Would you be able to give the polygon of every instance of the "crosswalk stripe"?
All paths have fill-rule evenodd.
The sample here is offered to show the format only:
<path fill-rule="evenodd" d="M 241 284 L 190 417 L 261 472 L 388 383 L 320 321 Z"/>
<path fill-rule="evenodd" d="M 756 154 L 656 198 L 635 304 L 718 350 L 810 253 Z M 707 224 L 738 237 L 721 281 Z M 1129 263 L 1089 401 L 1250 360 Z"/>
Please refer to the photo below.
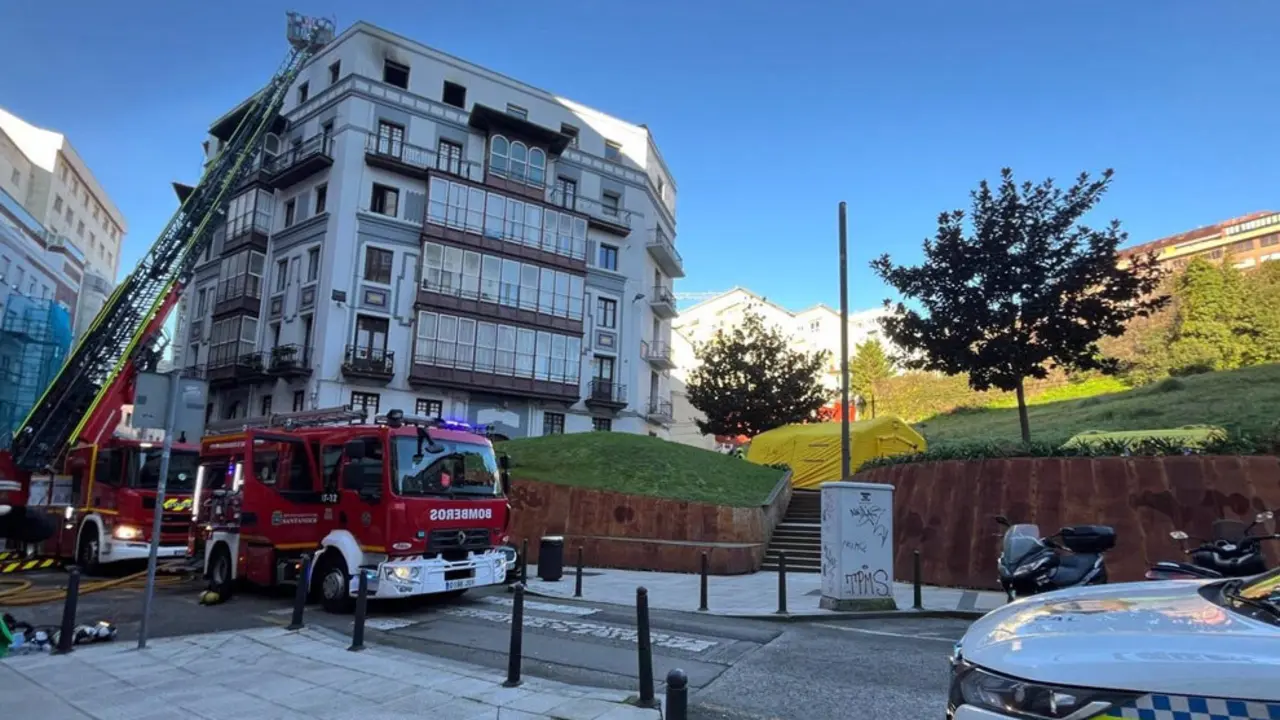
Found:
<path fill-rule="evenodd" d="M 602 624 L 532 615 L 524 615 L 524 628 L 545 629 L 571 634 L 589 636 L 607 640 L 614 640 L 638 643 L 637 629 Z M 651 631 L 650 638 L 652 646 L 698 653 L 704 652 L 718 645 L 717 641 L 699 639 Z M 511 614 L 469 607 L 449 607 L 440 609 L 443 614 L 507 624 L 511 622 Z"/>
<path fill-rule="evenodd" d="M 524 602 L 524 609 L 539 612 L 545 612 L 582 617 L 590 616 L 599 613 L 598 609 L 584 606 L 559 604 L 526 600 Z M 508 597 L 486 596 L 479 599 L 486 603 L 511 608 L 514 604 L 514 600 Z"/>

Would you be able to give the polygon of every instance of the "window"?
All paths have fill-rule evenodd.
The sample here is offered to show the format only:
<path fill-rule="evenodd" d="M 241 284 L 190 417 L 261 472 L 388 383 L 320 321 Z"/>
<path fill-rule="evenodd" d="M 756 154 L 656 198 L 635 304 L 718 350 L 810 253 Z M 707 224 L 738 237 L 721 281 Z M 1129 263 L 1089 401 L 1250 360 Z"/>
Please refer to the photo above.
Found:
<path fill-rule="evenodd" d="M 327 184 L 321 184 L 315 188 L 314 214 L 318 215 L 325 212 L 327 208 Z"/>
<path fill-rule="evenodd" d="M 437 149 L 436 168 L 440 170 L 454 174 L 461 174 L 461 166 L 463 154 L 463 148 L 460 144 L 447 140 L 442 139 L 438 141 Z"/>
<path fill-rule="evenodd" d="M 20 185 L 21 181 L 21 172 L 16 168 L 14 168 L 11 173 L 11 183 L 15 185 Z"/>
<path fill-rule="evenodd" d="M 272 405 L 273 397 L 270 395 L 264 395 L 261 399 L 260 413 L 259 414 L 264 417 L 270 416 L 272 409 Z"/>
<path fill-rule="evenodd" d="M 301 390 L 293 392 L 292 403 L 292 410 L 296 412 L 305 409 L 305 391 Z"/>
<path fill-rule="evenodd" d="M 415 415 L 422 417 L 437 417 L 442 415 L 443 406 L 442 401 L 426 399 L 416 399 L 415 404 Z"/>
<path fill-rule="evenodd" d="M 372 247 L 367 247 L 365 255 L 364 280 L 384 284 L 390 284 L 393 264 L 393 251 Z"/>
<path fill-rule="evenodd" d="M 595 355 L 592 364 L 593 379 L 602 381 L 611 382 L 614 380 L 615 358 L 606 356 Z"/>
<path fill-rule="evenodd" d="M 615 217 L 619 214 L 620 203 L 621 199 L 619 194 L 608 191 L 603 191 L 601 195 L 601 202 L 603 211 L 605 215 Z"/>
<path fill-rule="evenodd" d="M 372 186 L 372 194 L 370 204 L 370 210 L 375 213 L 382 214 L 391 217 L 397 217 L 398 211 L 399 189 L 375 183 Z"/>
<path fill-rule="evenodd" d="M 363 392 L 353 391 L 351 395 L 351 405 L 353 409 L 362 409 L 367 413 L 370 418 L 377 414 L 379 408 L 380 398 L 379 394 Z"/>
<path fill-rule="evenodd" d="M 405 134 L 405 128 L 397 124 L 385 121 L 380 121 L 378 127 L 377 152 L 381 154 L 390 155 L 397 157 L 401 156 Z"/>
<path fill-rule="evenodd" d="M 313 315 L 308 314 L 302 317 L 303 331 L 303 348 L 311 348 L 313 332 Z"/>
<path fill-rule="evenodd" d="M 553 200 L 565 208 L 572 209 L 576 208 L 577 185 L 575 180 L 562 177 L 558 177 L 556 181 L 556 185 L 553 195 Z"/>
<path fill-rule="evenodd" d="M 564 425 L 565 417 L 563 413 L 544 412 L 543 423 L 543 435 L 564 434 Z"/>
<path fill-rule="evenodd" d="M 611 431 L 611 418 L 592 418 L 592 423 L 593 431 L 600 431 L 607 432 Z"/>
<path fill-rule="evenodd" d="M 217 302 L 242 298 L 261 298 L 262 278 L 264 272 L 265 256 L 262 252 L 246 250 L 223 258 L 220 266 Z"/>
<path fill-rule="evenodd" d="M 510 115 L 523 119 L 527 119 L 528 113 L 527 109 L 509 102 L 506 107 L 506 112 Z"/>
<path fill-rule="evenodd" d="M 459 108 L 465 109 L 466 103 L 466 87 L 446 80 L 443 84 L 442 101 L 446 104 Z"/>
<path fill-rule="evenodd" d="M 207 288 L 200 288 L 197 292 L 197 316 L 202 319 L 207 313 Z"/>
<path fill-rule="evenodd" d="M 246 316 L 237 316 L 217 321 L 213 325 L 210 336 L 209 367 L 218 367 L 226 366 L 245 354 L 252 353 L 256 345 L 258 319 Z"/>
<path fill-rule="evenodd" d="M 85 224 L 83 220 L 80 220 L 77 225 L 77 234 L 83 238 L 85 231 Z"/>
<path fill-rule="evenodd" d="M 386 348 L 389 329 L 389 320 L 385 318 L 361 315 L 357 317 L 357 323 L 355 343 L 356 347 L 367 350 L 384 351 Z"/>
<path fill-rule="evenodd" d="M 291 199 L 286 201 L 284 211 L 284 227 L 286 228 L 290 227 L 294 224 L 296 215 L 296 199 Z"/>
<path fill-rule="evenodd" d="M 297 94 L 297 104 L 300 105 L 306 102 L 309 96 L 309 82 L 303 82 L 298 87 L 296 92 Z"/>
<path fill-rule="evenodd" d="M 74 221 L 74 213 L 71 207 L 67 206 L 64 218 L 69 227 Z"/>
<path fill-rule="evenodd" d="M 308 250 L 307 257 L 307 282 L 312 282 L 318 279 L 320 260 L 320 249 L 317 247 Z"/>
<path fill-rule="evenodd" d="M 618 251 L 617 247 L 602 243 L 599 246 L 598 266 L 601 268 L 616 271 L 618 270 Z"/>
<path fill-rule="evenodd" d="M 567 336 L 424 311 L 418 313 L 414 363 L 469 370 L 483 373 L 536 379 L 575 385 L 579 382 L 581 337 Z"/>
<path fill-rule="evenodd" d="M 520 244 L 577 259 L 584 259 L 586 255 L 587 222 L 585 218 L 544 210 L 541 206 L 432 176 L 429 185 L 427 222 Z"/>
<path fill-rule="evenodd" d="M 288 259 L 282 259 L 277 262 L 275 292 L 282 292 L 286 289 L 287 281 Z"/>
<path fill-rule="evenodd" d="M 659 199 L 665 199 L 665 181 L 660 177 L 657 179 L 656 186 Z"/>
<path fill-rule="evenodd" d="M 60 166 L 60 177 L 63 182 L 67 182 L 68 178 L 68 169 L 65 164 Z"/>
<path fill-rule="evenodd" d="M 617 142 L 605 140 L 605 159 L 615 162 L 621 162 L 622 160 L 621 145 Z"/>
<path fill-rule="evenodd" d="M 60 195 L 55 195 L 55 199 L 53 207 L 53 211 L 56 213 L 62 211 L 63 207 L 63 200 Z"/>
<path fill-rule="evenodd" d="M 1252 239 L 1241 240 L 1230 245 L 1228 252 L 1235 253 L 1248 251 L 1254 249 L 1254 240 Z"/>
<path fill-rule="evenodd" d="M 408 89 L 410 68 L 408 66 L 389 60 L 384 60 L 383 82 L 404 89 Z"/>
<path fill-rule="evenodd" d="M 536 147 L 530 148 L 520 141 L 508 141 L 503 135 L 494 135 L 490 141 L 489 171 L 495 175 L 519 182 L 539 186 L 545 184 L 546 155 L 542 149 Z"/>
<path fill-rule="evenodd" d="M 578 147 L 579 128 L 569 124 L 563 123 L 561 124 L 560 133 L 570 138 L 569 143 L 569 147 Z"/>
<path fill-rule="evenodd" d="M 1265 235 L 1259 238 L 1260 247 L 1271 247 L 1280 244 L 1280 233 L 1270 233 L 1272 234 Z"/>
<path fill-rule="evenodd" d="M 596 321 L 599 327 L 605 329 L 616 329 L 617 325 L 617 300 L 599 297 L 596 304 Z"/>
<path fill-rule="evenodd" d="M 341 61 L 339 60 L 329 65 L 328 72 L 329 82 L 331 85 L 337 83 L 340 78 L 341 70 Z"/>

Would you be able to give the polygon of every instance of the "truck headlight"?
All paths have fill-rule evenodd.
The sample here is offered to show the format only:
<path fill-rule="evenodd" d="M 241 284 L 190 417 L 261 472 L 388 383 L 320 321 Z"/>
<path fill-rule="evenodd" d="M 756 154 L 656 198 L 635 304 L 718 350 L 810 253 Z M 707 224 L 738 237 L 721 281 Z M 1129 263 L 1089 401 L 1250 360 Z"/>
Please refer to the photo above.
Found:
<path fill-rule="evenodd" d="M 960 679 L 960 693 L 964 703 L 1030 720 L 1059 720 L 1070 717 L 1074 720 L 1082 720 L 1102 715 L 1116 706 L 1136 699 L 1141 694 L 1056 686 L 1004 677 L 975 667 L 968 667 Z"/>
<path fill-rule="evenodd" d="M 131 525 L 117 525 L 114 529 L 112 534 L 116 539 L 125 541 L 136 540 L 142 538 L 142 533 L 139 528 Z"/>
<path fill-rule="evenodd" d="M 412 582 L 417 580 L 420 576 L 420 568 L 407 566 L 386 567 L 386 578 L 403 582 Z"/>

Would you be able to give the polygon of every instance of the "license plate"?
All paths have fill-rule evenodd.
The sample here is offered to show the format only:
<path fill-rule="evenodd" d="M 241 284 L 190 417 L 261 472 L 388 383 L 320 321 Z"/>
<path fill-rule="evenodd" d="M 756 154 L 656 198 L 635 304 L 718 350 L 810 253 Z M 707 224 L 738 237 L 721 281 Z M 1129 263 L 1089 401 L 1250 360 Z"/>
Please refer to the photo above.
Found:
<path fill-rule="evenodd" d="M 464 578 L 466 579 L 461 579 L 446 581 L 446 590 L 453 590 L 469 588 L 474 586 L 476 582 L 474 578 Z"/>

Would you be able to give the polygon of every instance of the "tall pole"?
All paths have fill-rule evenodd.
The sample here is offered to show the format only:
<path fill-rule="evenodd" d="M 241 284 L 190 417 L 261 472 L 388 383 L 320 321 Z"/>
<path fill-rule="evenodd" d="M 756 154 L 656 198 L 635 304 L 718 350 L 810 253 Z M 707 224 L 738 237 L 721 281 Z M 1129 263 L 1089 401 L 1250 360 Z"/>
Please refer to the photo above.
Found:
<path fill-rule="evenodd" d="M 169 392 L 156 498 L 148 560 L 147 576 L 143 600 L 143 609 L 137 646 L 139 650 L 146 648 L 150 616 L 156 576 L 163 508 L 181 388 L 180 371 L 174 369 L 169 375 Z"/>
<path fill-rule="evenodd" d="M 847 206 L 845 202 L 839 202 L 839 267 L 840 289 L 840 316 L 841 320 L 840 335 L 841 356 L 840 360 L 841 374 L 841 479 L 846 480 L 850 477 L 851 462 L 849 428 L 849 379 L 848 312 L 847 259 Z"/>

